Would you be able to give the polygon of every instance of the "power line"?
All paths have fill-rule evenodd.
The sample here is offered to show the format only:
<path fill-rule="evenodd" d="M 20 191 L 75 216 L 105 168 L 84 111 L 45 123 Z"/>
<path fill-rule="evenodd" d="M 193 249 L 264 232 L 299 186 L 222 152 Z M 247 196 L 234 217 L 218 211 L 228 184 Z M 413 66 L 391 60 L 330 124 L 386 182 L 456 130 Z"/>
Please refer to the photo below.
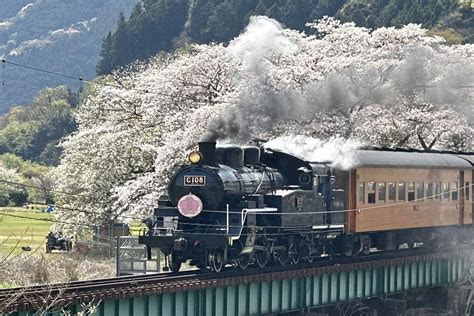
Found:
<path fill-rule="evenodd" d="M 1 182 L 12 185 L 17 186 L 32 188 L 40 190 L 47 191 L 54 193 L 65 194 L 65 195 L 83 197 L 87 197 L 87 195 L 85 195 L 77 193 L 63 191 L 55 190 L 28 184 L 11 181 L 3 179 L 0 179 L 0 183 Z"/>
<path fill-rule="evenodd" d="M 2 63 L 4 64 L 8 64 L 27 69 L 33 70 L 39 72 L 50 74 L 76 80 L 83 81 L 83 78 L 81 77 L 77 77 L 52 71 L 47 70 L 35 67 L 17 63 L 8 61 L 4 59 L 2 59 Z"/>
<path fill-rule="evenodd" d="M 335 213 L 360 212 L 368 210 L 411 204 L 418 202 L 422 202 L 428 200 L 435 200 L 439 197 L 440 198 L 447 193 L 450 194 L 454 192 L 458 192 L 467 188 L 471 188 L 470 192 L 474 186 L 474 182 L 473 184 L 466 185 L 446 192 L 442 192 L 428 196 L 412 200 L 411 201 L 407 200 L 399 202 L 394 203 L 376 204 L 368 207 L 348 209 L 328 211 L 310 212 L 300 212 L 295 214 L 305 215 L 331 214 Z M 0 182 L 5 182 L 14 185 L 22 186 L 44 190 L 43 188 L 36 186 L 15 182 L 0 179 Z M 282 212 L 276 213 L 263 212 L 259 213 L 252 213 L 255 214 L 280 215 L 290 215 L 295 213 L 292 212 L 288 213 Z M 74 193 L 69 194 L 61 191 L 49 190 L 50 192 L 82 197 L 87 197 L 87 195 L 73 194 Z M 225 213 L 225 211 L 215 210 L 203 210 L 203 212 L 212 213 Z M 229 211 L 229 214 L 241 214 L 241 212 L 237 211 Z M 70 210 L 80 211 L 80 209 L 75 209 L 71 208 Z M 125 214 L 121 217 L 127 218 Z M 90 211 L 83 211 L 81 212 L 92 212 Z M 66 207 L 62 207 L 63 209 L 67 209 Z M 96 214 L 100 213 L 97 210 Z M 104 212 L 100 212 L 101 215 Z M 133 219 L 139 219 L 138 217 Z M 60 208 L 62 206 L 57 206 Z"/>
<path fill-rule="evenodd" d="M 282 216 L 286 214 L 296 215 L 313 215 L 333 213 L 360 212 L 373 209 L 398 206 L 405 204 L 412 204 L 416 202 L 421 202 L 425 200 L 436 200 L 436 196 L 441 196 L 447 193 L 458 192 L 468 187 L 473 187 L 470 185 L 446 192 L 442 192 L 436 195 L 425 197 L 411 201 L 406 201 L 395 203 L 389 203 L 381 205 L 374 205 L 369 207 L 354 209 L 350 209 L 331 211 L 308 212 L 292 213 L 272 213 L 264 212 L 255 214 L 261 215 L 278 216 Z M 39 221 L 44 221 L 63 224 L 76 226 L 91 227 L 96 225 L 79 224 L 56 219 L 41 219 L 25 216 L 4 213 L 0 213 L 2 215 Z M 60 209 L 68 210 L 80 213 L 104 216 L 104 212 L 57 206 Z M 221 225 L 202 223 L 182 223 L 185 225 L 187 224 L 199 227 L 201 226 L 210 227 L 225 227 Z M 307 225 L 295 226 L 265 226 L 265 228 L 290 228 L 294 229 L 303 228 L 307 228 Z M 135 220 L 143 220 L 143 217 L 138 217 L 126 215 L 114 214 L 116 218 L 120 217 Z M 44 189 L 39 187 L 0 179 L 1 181 L 16 185 Z M 204 210 L 204 212 L 225 214 L 225 211 L 211 210 Z M 385 219 L 383 218 L 377 217 L 370 220 L 365 220 L 365 222 L 378 221 Z M 228 227 L 239 227 L 246 228 L 250 226 L 246 225 L 232 225 Z M 186 233 L 201 234 L 203 232 L 197 232 L 193 231 L 182 231 Z M 442 205 L 447 203 L 431 203 L 428 205 Z M 470 201 L 466 201 L 465 207 L 473 203 Z M 164 220 L 158 220 L 154 221 L 164 223 Z M 232 213 L 240 214 L 242 213 L 233 211 Z M 421 217 L 426 216 L 423 214 L 418 215 Z"/>
<path fill-rule="evenodd" d="M 57 76 L 70 79 L 77 80 L 82 83 L 83 82 L 105 86 L 112 87 L 125 90 L 139 92 L 145 94 L 150 94 L 162 96 L 164 95 L 162 93 L 152 92 L 150 90 L 146 89 L 129 88 L 119 84 L 113 84 L 102 82 L 97 80 L 89 79 L 85 79 L 82 77 L 70 75 L 54 71 L 44 69 L 36 67 L 9 61 L 5 59 L 1 59 L 2 65 L 2 85 L 5 85 L 4 74 L 5 69 L 4 66 L 6 64 L 12 65 L 18 67 L 27 69 L 43 73 L 45 73 Z"/>

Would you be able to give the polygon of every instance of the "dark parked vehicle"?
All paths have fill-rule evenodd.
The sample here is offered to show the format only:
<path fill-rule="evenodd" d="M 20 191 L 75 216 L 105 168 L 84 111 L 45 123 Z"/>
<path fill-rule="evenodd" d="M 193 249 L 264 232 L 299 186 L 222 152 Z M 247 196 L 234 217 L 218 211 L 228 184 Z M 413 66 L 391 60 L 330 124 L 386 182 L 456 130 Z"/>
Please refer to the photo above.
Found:
<path fill-rule="evenodd" d="M 72 241 L 66 236 L 65 236 L 61 233 L 56 233 L 50 232 L 46 238 L 47 239 L 46 244 L 46 253 L 51 253 L 52 250 L 71 251 L 72 249 Z"/>

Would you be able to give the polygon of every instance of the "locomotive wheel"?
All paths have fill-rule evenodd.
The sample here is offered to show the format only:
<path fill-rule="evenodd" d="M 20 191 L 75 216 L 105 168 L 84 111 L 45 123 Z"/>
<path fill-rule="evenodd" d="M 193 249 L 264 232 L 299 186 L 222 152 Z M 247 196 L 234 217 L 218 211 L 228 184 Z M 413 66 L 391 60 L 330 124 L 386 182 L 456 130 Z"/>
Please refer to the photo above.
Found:
<path fill-rule="evenodd" d="M 308 263 L 312 263 L 314 261 L 314 257 L 311 254 L 311 245 L 307 244 L 309 245 L 303 246 L 306 248 L 304 249 L 305 253 L 306 260 Z"/>
<path fill-rule="evenodd" d="M 290 261 L 290 257 L 288 251 L 288 249 L 284 249 L 286 250 L 281 250 L 277 251 L 276 256 L 277 261 L 280 265 L 284 266 L 288 264 Z"/>
<path fill-rule="evenodd" d="M 209 255 L 209 261 L 210 267 L 212 271 L 217 273 L 221 272 L 221 271 L 224 266 L 224 256 L 221 250 L 212 250 Z"/>
<path fill-rule="evenodd" d="M 288 264 L 292 258 L 291 257 L 290 252 L 294 244 L 291 240 L 291 242 L 284 239 L 282 239 L 278 241 L 276 245 L 278 250 L 277 249 L 274 253 L 274 257 L 277 263 L 278 263 L 282 266 L 284 266 Z"/>
<path fill-rule="evenodd" d="M 300 262 L 301 256 L 301 250 L 299 246 L 295 243 L 291 243 L 289 247 L 289 253 L 291 253 L 291 261 L 293 264 L 297 264 Z"/>
<path fill-rule="evenodd" d="M 258 245 L 263 247 L 259 247 L 260 249 L 255 251 L 254 254 L 255 261 L 258 267 L 260 268 L 264 268 L 269 262 L 271 258 L 271 253 L 270 248 L 271 250 L 271 244 L 267 241 L 265 236 L 261 236 L 256 243 Z M 263 248 L 266 250 L 261 250 Z"/>
<path fill-rule="evenodd" d="M 269 257 L 270 257 L 267 251 L 256 251 L 255 256 L 255 260 L 259 268 L 264 268 L 267 264 L 269 261 Z"/>
<path fill-rule="evenodd" d="M 180 269 L 182 264 L 182 260 L 180 260 L 173 252 L 170 256 L 169 263 L 170 270 L 173 272 L 179 272 Z"/>
<path fill-rule="evenodd" d="M 237 264 L 240 269 L 243 270 L 247 269 L 251 260 L 251 254 L 239 254 L 237 261 Z M 241 251 L 242 250 L 244 249 L 244 245 L 243 242 L 239 241 Z"/>
<path fill-rule="evenodd" d="M 242 255 L 239 255 L 239 257 L 237 261 L 238 267 L 242 270 L 246 270 L 248 268 L 250 261 L 250 255 L 246 254 Z"/>

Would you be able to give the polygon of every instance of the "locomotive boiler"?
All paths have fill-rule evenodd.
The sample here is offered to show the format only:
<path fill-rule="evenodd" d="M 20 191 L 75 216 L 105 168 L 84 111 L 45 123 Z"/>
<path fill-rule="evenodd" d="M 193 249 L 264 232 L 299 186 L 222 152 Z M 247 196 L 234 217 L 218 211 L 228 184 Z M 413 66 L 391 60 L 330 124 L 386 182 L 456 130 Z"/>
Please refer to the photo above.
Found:
<path fill-rule="evenodd" d="M 474 155 L 449 153 L 368 148 L 354 152 L 357 163 L 349 170 L 334 169 L 326 162 L 309 161 L 284 152 L 263 147 L 230 145 L 219 147 L 213 142 L 200 142 L 198 150 L 188 156 L 189 164 L 178 169 L 169 182 L 168 195 L 160 198 L 152 219 L 147 221 L 147 228 L 139 235 L 139 241 L 149 249 L 157 247 L 166 255 L 165 266 L 177 272 L 185 261 L 200 268 L 220 272 L 224 266 L 230 265 L 245 269 L 251 264 L 261 268 L 269 264 L 285 265 L 302 261 L 311 262 L 316 259 L 329 256 L 353 256 L 367 254 L 372 250 L 392 250 L 422 246 L 434 247 L 454 241 L 459 242 L 471 240 L 472 228 L 472 187 Z"/>

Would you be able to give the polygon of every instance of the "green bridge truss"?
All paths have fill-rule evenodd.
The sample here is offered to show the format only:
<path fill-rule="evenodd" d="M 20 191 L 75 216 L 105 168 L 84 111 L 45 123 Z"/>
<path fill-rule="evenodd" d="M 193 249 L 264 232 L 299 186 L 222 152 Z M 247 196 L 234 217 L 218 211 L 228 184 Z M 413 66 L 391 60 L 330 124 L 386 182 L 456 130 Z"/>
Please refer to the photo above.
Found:
<path fill-rule="evenodd" d="M 306 275 L 293 277 L 275 276 L 275 280 L 255 281 L 242 280 L 240 284 L 231 284 L 224 286 L 210 286 L 205 288 L 186 291 L 170 290 L 166 293 L 108 299 L 103 299 L 95 311 L 95 315 L 178 315 L 226 315 L 230 316 L 245 315 L 264 315 L 303 310 L 327 305 L 377 297 L 422 288 L 452 285 L 462 277 L 464 272 L 470 265 L 470 251 L 437 257 L 427 257 L 407 262 L 391 263 L 384 260 L 384 264 L 360 264 L 325 267 L 310 271 Z M 68 311 L 73 315 L 81 311 L 81 303 L 66 307 Z M 10 315 L 32 315 L 31 312 L 18 312 Z M 61 315 L 57 310 L 49 315 Z"/>

